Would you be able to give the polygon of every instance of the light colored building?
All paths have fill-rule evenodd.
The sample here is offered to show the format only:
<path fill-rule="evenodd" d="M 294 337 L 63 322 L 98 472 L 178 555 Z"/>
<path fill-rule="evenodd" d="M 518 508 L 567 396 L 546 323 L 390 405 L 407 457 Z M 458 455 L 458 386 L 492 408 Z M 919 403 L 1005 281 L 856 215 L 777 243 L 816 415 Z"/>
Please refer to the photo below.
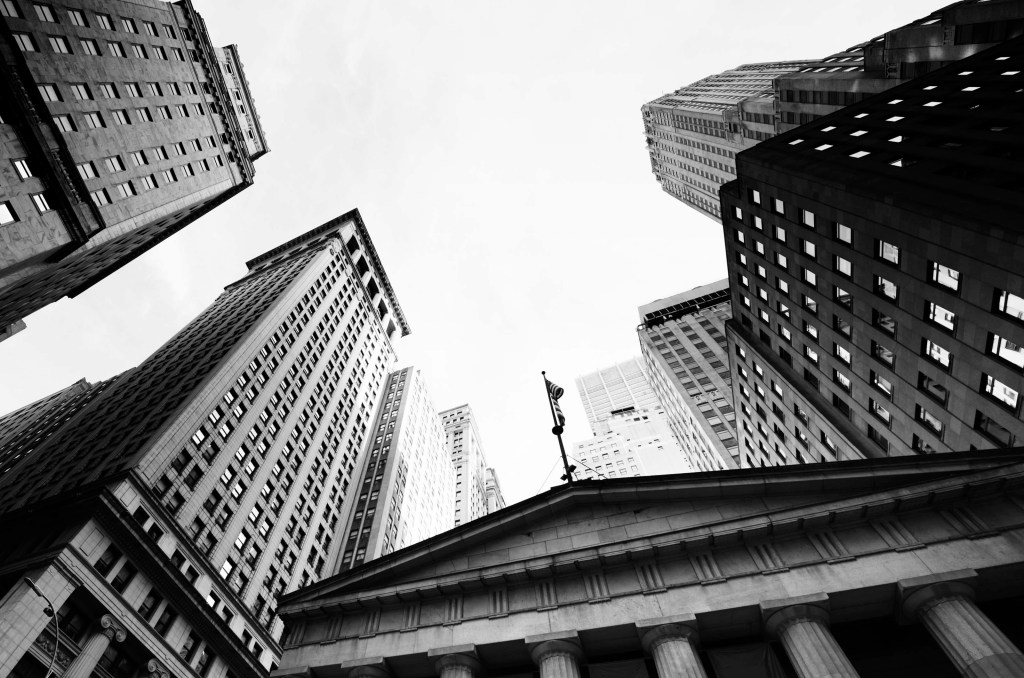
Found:
<path fill-rule="evenodd" d="M 0 1 L 0 21 L 10 46 L 0 51 L 0 210 L 0 341 L 24 327 L 23 317 L 63 297 L 77 295 L 253 184 L 254 162 L 269 150 L 236 45 L 214 48 L 204 22 L 190 1 L 118 0 L 43 3 L 24 0 Z"/>
<path fill-rule="evenodd" d="M 112 675 L 247 676 L 263 674 L 278 661 L 281 627 L 274 598 L 336 571 L 340 553 L 342 518 L 360 483 L 353 475 L 371 425 L 373 410 L 395 359 L 393 342 L 410 330 L 358 211 L 352 211 L 248 261 L 248 270 L 195 319 L 137 367 L 98 385 L 81 383 L 0 419 L 0 530 L 14 547 L 0 552 L 0 566 L 8 575 L 0 599 L 0 675 L 39 676 L 55 649 L 58 673 L 68 676 Z M 51 600 L 60 622 L 61 640 L 58 648 L 43 603 L 22 579 L 30 576 Z"/>
<path fill-rule="evenodd" d="M 641 306 L 639 310 L 641 323 L 637 329 L 644 361 L 648 369 L 652 386 L 663 406 L 669 425 L 693 470 L 707 471 L 739 467 L 739 461 L 725 325 L 731 314 L 728 281 L 723 280 Z"/>
<path fill-rule="evenodd" d="M 661 405 L 657 396 L 648 382 L 644 367 L 639 357 L 576 378 L 576 386 L 584 407 L 592 433 L 596 436 L 605 434 L 610 431 L 607 421 L 614 413 L 631 408 L 637 410 L 659 410 Z"/>
<path fill-rule="evenodd" d="M 493 468 L 489 467 L 486 470 L 486 478 L 485 485 L 487 512 L 489 514 L 499 510 L 504 509 L 506 505 L 496 473 Z"/>
<path fill-rule="evenodd" d="M 615 414 L 606 420 L 610 430 L 606 434 L 586 439 L 573 445 L 572 455 L 578 467 L 575 476 L 583 478 L 608 478 L 688 472 L 693 470 L 677 441 L 662 411 L 629 409 Z"/>
<path fill-rule="evenodd" d="M 358 477 L 362 479 L 358 499 L 350 504 L 347 533 L 341 564 L 341 568 L 350 568 L 427 538 L 452 527 L 453 514 L 451 498 L 454 494 L 455 473 L 445 445 L 444 430 L 419 369 L 407 367 L 391 373 L 376 413 L 374 436 L 368 439 L 363 465 Z"/>
<path fill-rule="evenodd" d="M 474 520 L 490 512 L 488 498 L 488 471 L 494 472 L 488 468 L 477 423 L 469 404 L 465 404 L 443 411 L 440 415 L 445 429 L 446 443 L 456 475 L 454 498 L 454 526 Z M 494 477 L 495 488 L 499 497 L 500 490 Z"/>
<path fill-rule="evenodd" d="M 279 608 L 288 628 L 282 665 L 272 678 L 480 678 L 493 675 L 574 678 L 586 674 L 608 678 L 705 678 L 867 676 L 880 678 L 1024 675 L 1019 609 L 1024 600 L 1024 464 L 1016 453 L 992 451 L 789 467 L 591 481 L 561 486 L 416 545 L 283 597 Z"/>
<path fill-rule="evenodd" d="M 735 178 L 735 154 L 774 134 L 774 117 L 772 109 L 773 80 L 783 74 L 795 72 L 811 61 L 787 61 L 781 62 L 748 64 L 704 78 L 645 104 L 641 109 L 652 170 L 664 191 L 717 221 L 721 219 L 718 192 L 721 185 Z M 756 100 L 741 111 L 741 103 L 750 99 Z"/>

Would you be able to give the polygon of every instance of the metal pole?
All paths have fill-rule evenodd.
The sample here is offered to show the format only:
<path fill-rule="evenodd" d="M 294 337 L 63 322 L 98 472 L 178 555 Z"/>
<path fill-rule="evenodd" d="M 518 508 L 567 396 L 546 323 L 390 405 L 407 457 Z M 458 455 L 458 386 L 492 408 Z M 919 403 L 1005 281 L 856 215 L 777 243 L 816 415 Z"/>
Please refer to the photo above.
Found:
<path fill-rule="evenodd" d="M 542 370 L 542 374 L 545 384 L 545 391 L 547 395 L 553 423 L 552 433 L 557 437 L 562 461 L 565 472 L 564 478 L 570 486 L 574 482 L 561 436 L 564 429 L 560 424 L 555 414 L 554 406 L 548 386 L 548 381 L 546 378 L 546 372 Z"/>
<path fill-rule="evenodd" d="M 45 600 L 48 606 L 43 611 L 53 617 L 55 628 L 55 635 L 54 648 L 45 678 L 49 678 L 53 673 L 53 667 L 59 644 L 59 621 L 57 613 L 51 601 L 46 597 L 31 578 L 25 576 L 24 581 L 31 587 L 34 592 Z"/>

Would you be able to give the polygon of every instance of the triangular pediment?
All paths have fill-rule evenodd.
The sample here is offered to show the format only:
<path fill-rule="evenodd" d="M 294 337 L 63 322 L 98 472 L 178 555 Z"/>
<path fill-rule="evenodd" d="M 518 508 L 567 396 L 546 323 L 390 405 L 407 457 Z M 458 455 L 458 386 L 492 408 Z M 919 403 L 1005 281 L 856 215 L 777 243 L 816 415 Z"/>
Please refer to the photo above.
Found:
<path fill-rule="evenodd" d="M 998 482 L 1002 469 L 1021 464 L 1019 452 L 991 452 L 787 467 L 584 482 L 552 490 L 284 597 L 282 607 L 331 607 L 367 594 L 380 602 L 410 600 L 427 594 L 440 596 L 475 586 L 554 576 L 593 566 L 640 560 L 668 552 L 694 551 L 743 542 L 754 542 L 868 518 L 874 515 L 962 498 L 969 487 Z"/>

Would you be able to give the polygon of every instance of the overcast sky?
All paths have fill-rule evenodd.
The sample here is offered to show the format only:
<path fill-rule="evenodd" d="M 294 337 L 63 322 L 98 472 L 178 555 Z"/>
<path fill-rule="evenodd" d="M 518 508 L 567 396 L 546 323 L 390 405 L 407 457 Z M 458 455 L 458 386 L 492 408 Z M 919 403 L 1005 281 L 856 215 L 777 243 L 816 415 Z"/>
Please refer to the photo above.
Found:
<path fill-rule="evenodd" d="M 413 331 L 397 346 L 400 363 L 420 366 L 439 410 L 469 402 L 477 415 L 489 463 L 496 468 L 509 504 L 559 482 L 551 470 L 558 457 L 540 371 L 565 388 L 566 446 L 591 435 L 574 384 L 575 377 L 638 355 L 637 306 L 726 277 L 721 227 L 661 191 L 650 170 L 639 107 L 666 92 L 742 63 L 822 57 L 925 15 L 943 3 L 912 0 L 834 4 L 819 0 L 682 2 L 515 1 L 409 2 L 373 0 L 282 3 L 278 0 L 194 0 L 216 45 L 238 44 L 271 152 L 256 162 L 255 185 L 74 300 L 63 300 L 27 318 L 28 329 L 0 344 L 0 412 L 7 412 L 83 378 L 98 381 L 140 363 L 245 272 L 244 261 L 355 207 L 359 207 Z"/>

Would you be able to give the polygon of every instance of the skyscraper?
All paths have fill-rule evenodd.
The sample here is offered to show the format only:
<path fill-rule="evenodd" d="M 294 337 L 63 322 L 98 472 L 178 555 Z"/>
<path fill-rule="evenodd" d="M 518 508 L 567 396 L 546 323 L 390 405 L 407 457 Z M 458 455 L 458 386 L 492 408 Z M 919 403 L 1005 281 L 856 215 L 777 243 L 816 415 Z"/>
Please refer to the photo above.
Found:
<path fill-rule="evenodd" d="M 662 410 L 635 410 L 629 409 L 610 416 L 606 421 L 609 429 L 607 433 L 574 443 L 572 447 L 572 456 L 577 464 L 576 476 L 580 478 L 607 478 L 689 472 L 694 469 L 679 444 Z"/>
<path fill-rule="evenodd" d="M 739 178 L 721 189 L 734 316 L 728 327 L 743 466 L 1014 446 L 1024 439 L 1019 395 L 1024 387 L 1024 281 L 1020 232 L 1024 170 L 1017 151 L 1023 143 L 1018 102 L 1024 81 L 1024 38 L 1016 38 L 910 81 L 771 140 L 739 156 Z"/>
<path fill-rule="evenodd" d="M 63 297 L 77 295 L 253 183 L 253 161 L 267 152 L 267 144 L 236 47 L 213 48 L 204 22 L 188 0 L 173 3 L 118 0 L 82 5 L 2 0 L 0 12 L 6 38 L 0 48 L 0 149 L 0 341 L 24 327 L 23 317 Z"/>
<path fill-rule="evenodd" d="M 489 514 L 505 508 L 506 504 L 495 470 L 489 466 L 486 470 L 485 483 L 486 507 L 486 513 Z"/>
<path fill-rule="evenodd" d="M 456 475 L 454 525 L 459 525 L 476 519 L 490 512 L 488 497 L 488 482 L 492 481 L 496 501 L 501 495 L 493 469 L 487 468 L 487 463 L 477 422 L 472 410 L 467 403 L 440 413 L 445 431 L 446 443 Z"/>
<path fill-rule="evenodd" d="M 644 305 L 639 308 L 641 323 L 637 329 L 644 361 L 654 390 L 664 408 L 668 423 L 693 469 L 707 471 L 739 467 L 739 461 L 725 325 L 731 314 L 727 279 Z"/>
<path fill-rule="evenodd" d="M 716 220 L 720 220 L 718 187 L 735 177 L 735 154 L 774 134 L 772 103 L 772 81 L 780 75 L 798 70 L 811 62 L 806 60 L 748 64 L 708 77 L 651 101 L 642 107 L 646 139 L 653 173 L 665 192 Z M 751 98 L 764 101 L 762 105 L 750 104 L 746 113 L 740 103 Z"/>
<path fill-rule="evenodd" d="M 357 461 L 395 357 L 393 342 L 410 331 L 358 211 L 351 211 L 248 262 L 248 272 L 142 364 L 101 385 L 82 384 L 0 419 L 0 529 L 16 548 L 2 551 L 2 567 L 11 574 L 0 602 L 0 674 L 32 675 L 54 643 L 42 602 L 21 578 L 29 574 L 53 603 L 60 616 L 65 675 L 87 676 L 97 663 L 115 674 L 132 672 L 152 659 L 174 675 L 253 675 L 265 671 L 279 656 L 280 623 L 274 612 L 274 597 L 339 569 L 342 518 L 349 504 Z"/>
<path fill-rule="evenodd" d="M 351 568 L 452 528 L 454 515 L 455 477 L 452 461 L 445 444 L 445 433 L 420 371 L 409 366 L 391 373 L 381 395 L 374 422 L 373 435 L 368 437 L 362 468 L 356 479 L 360 479 L 358 498 L 350 503 L 346 520 L 347 530 L 340 567 Z"/>
<path fill-rule="evenodd" d="M 649 383 L 642 364 L 639 358 L 634 358 L 625 362 L 578 377 L 576 383 L 592 433 L 596 436 L 610 432 L 607 420 L 618 411 L 629 409 L 640 410 L 657 410 L 661 408 L 661 403 Z"/>

